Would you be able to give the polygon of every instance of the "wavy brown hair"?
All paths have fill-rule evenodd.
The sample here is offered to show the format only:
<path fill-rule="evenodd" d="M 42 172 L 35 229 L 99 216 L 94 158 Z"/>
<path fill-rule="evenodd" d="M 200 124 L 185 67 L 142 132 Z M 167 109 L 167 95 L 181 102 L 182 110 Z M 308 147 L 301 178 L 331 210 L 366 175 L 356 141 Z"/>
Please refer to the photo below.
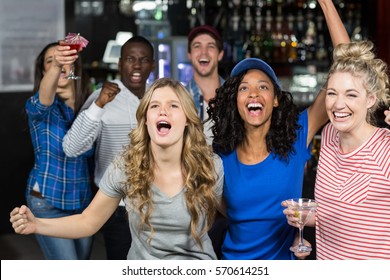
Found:
<path fill-rule="evenodd" d="M 179 82 L 167 78 L 163 78 L 155 81 L 147 91 L 144 96 L 137 110 L 136 116 L 139 126 L 130 132 L 130 143 L 123 153 L 125 174 L 127 179 L 126 184 L 126 191 L 134 209 L 140 213 L 141 219 L 140 231 L 145 226 L 150 228 L 151 234 L 149 241 L 153 238 L 153 226 L 150 222 L 150 218 L 153 211 L 153 200 L 151 186 L 154 179 L 155 160 L 151 148 L 150 137 L 147 130 L 146 123 L 146 116 L 149 106 L 151 98 L 155 90 L 159 88 L 169 87 L 174 90 L 182 106 L 184 112 L 187 118 L 187 124 L 184 133 L 183 147 L 181 157 L 184 182 L 186 189 L 185 195 L 187 208 L 191 217 L 191 222 L 190 226 L 191 234 L 197 243 L 202 247 L 201 240 L 201 236 L 206 233 L 212 224 L 216 211 L 217 200 L 214 191 L 214 187 L 216 183 L 215 167 L 211 149 L 207 144 L 203 130 L 203 126 L 197 114 L 197 111 L 193 99 L 187 91 Z M 203 218 L 205 218 L 205 224 L 199 235 L 198 231 L 198 227 Z"/>

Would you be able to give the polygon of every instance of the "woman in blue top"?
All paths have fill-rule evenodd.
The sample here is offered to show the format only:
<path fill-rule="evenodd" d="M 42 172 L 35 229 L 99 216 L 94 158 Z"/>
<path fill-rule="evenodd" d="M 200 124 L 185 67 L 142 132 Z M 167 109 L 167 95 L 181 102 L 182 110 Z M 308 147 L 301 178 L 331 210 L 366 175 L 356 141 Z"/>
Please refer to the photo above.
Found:
<path fill-rule="evenodd" d="M 310 155 L 309 145 L 315 134 L 327 120 L 324 104 L 324 92 L 321 92 L 313 104 L 301 114 L 293 103 L 291 94 L 282 90 L 279 82 L 273 70 L 266 62 L 256 58 L 248 58 L 238 63 L 232 71 L 231 75 L 217 91 L 216 97 L 209 102 L 209 115 L 215 124 L 212 129 L 214 134 L 213 147 L 223 160 L 225 179 L 224 192 L 227 214 L 230 224 L 222 249 L 223 259 L 294 259 L 289 248 L 294 242 L 296 231 L 287 224 L 281 203 L 285 199 L 301 196 L 305 164 Z M 327 22 L 334 45 L 350 40 L 331 0 L 319 0 Z"/>
<path fill-rule="evenodd" d="M 51 43 L 46 46 L 37 57 L 35 67 L 34 95 L 26 101 L 26 110 L 32 143 L 34 148 L 34 165 L 29 175 L 26 193 L 26 200 L 32 212 L 38 217 L 60 217 L 82 212 L 87 206 L 92 198 L 87 158 L 90 154 L 74 158 L 65 157 L 62 147 L 62 139 L 70 127 L 78 111 L 88 95 L 87 84 L 81 73 L 81 63 L 75 50 L 69 50 L 69 46 L 60 46 L 56 43 Z M 37 239 L 46 259 L 88 259 L 90 254 L 92 239 L 86 238 L 77 240 L 56 238 L 36 235 Z M 76 65 L 76 74 L 83 77 L 79 80 L 69 80 L 63 77 L 69 74 L 70 66 L 74 61 Z"/>

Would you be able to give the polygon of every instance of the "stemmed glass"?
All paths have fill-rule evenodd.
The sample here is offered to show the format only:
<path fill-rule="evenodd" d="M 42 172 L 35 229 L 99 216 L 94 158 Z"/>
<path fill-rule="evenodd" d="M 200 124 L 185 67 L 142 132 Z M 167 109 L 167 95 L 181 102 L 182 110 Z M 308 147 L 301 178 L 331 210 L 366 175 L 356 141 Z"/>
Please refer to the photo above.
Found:
<path fill-rule="evenodd" d="M 304 227 L 311 217 L 318 205 L 318 204 L 314 199 L 302 198 L 294 198 L 286 200 L 287 205 L 290 210 L 294 211 L 294 216 L 298 219 L 299 237 L 299 241 L 298 245 L 289 247 L 291 251 L 298 253 L 310 252 L 312 250 L 311 246 L 304 245 L 303 240 L 303 231 Z"/>
<path fill-rule="evenodd" d="M 60 41 L 60 45 L 63 46 L 69 46 L 71 51 L 72 49 L 76 50 L 78 52 L 82 50 L 83 48 L 87 46 L 88 42 L 85 38 L 83 38 L 78 32 L 77 34 L 73 33 L 69 33 L 63 41 Z M 69 75 L 64 78 L 74 80 L 80 79 L 80 77 L 74 74 L 74 63 L 72 63 L 70 67 L 70 71 Z"/>

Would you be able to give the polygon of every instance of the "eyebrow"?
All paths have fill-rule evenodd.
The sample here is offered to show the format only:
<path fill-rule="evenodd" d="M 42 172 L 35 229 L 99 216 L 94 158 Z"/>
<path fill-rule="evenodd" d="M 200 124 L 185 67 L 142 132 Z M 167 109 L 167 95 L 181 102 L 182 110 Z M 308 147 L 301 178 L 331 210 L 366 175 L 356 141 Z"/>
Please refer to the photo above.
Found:
<path fill-rule="evenodd" d="M 201 45 L 202 43 L 202 41 L 196 41 L 194 40 L 191 45 L 192 46 L 197 45 Z M 205 44 L 210 45 L 217 46 L 216 42 L 208 42 Z"/>
<path fill-rule="evenodd" d="M 176 100 L 170 99 L 172 100 L 168 100 L 167 103 L 180 103 L 178 104 L 182 103 L 178 100 Z M 163 103 L 158 99 L 154 100 L 152 100 L 151 99 L 150 104 L 153 103 Z"/>
<path fill-rule="evenodd" d="M 256 83 L 258 84 L 263 83 L 272 84 L 272 82 L 267 80 L 257 80 Z M 241 84 L 249 84 L 249 82 L 247 81 L 241 81 L 240 85 Z"/>

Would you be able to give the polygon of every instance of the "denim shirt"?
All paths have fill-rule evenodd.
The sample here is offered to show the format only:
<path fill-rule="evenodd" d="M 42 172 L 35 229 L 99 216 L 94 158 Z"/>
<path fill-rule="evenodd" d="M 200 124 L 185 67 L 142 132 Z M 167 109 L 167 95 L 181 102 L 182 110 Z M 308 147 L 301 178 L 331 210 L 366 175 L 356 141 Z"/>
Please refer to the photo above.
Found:
<path fill-rule="evenodd" d="M 194 79 L 192 78 L 186 87 L 187 89 L 193 97 L 195 102 L 196 107 L 198 111 L 198 115 L 202 121 L 205 120 L 204 111 L 205 107 L 204 109 L 205 104 L 204 103 L 203 94 Z M 225 81 L 220 75 L 219 78 L 220 85 L 222 85 Z"/>

